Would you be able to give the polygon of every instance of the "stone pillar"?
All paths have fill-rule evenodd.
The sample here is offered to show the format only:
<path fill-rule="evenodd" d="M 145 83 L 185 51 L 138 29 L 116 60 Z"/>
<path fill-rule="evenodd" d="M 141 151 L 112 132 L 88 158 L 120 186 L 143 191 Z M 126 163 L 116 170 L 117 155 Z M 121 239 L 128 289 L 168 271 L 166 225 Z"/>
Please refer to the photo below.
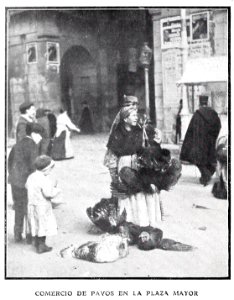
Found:
<path fill-rule="evenodd" d="M 181 112 L 181 139 L 183 140 L 185 135 L 191 118 L 191 114 L 189 112 L 187 94 L 187 89 L 186 85 L 182 85 L 181 87 L 181 91 L 183 102 L 183 108 Z M 185 71 L 188 55 L 188 44 L 187 40 L 186 23 L 186 9 L 181 9 L 181 39 L 182 59 L 182 68 L 183 72 Z"/>
<path fill-rule="evenodd" d="M 159 9 L 155 9 L 149 12 L 152 14 L 153 26 L 153 53 L 154 71 L 154 75 L 155 97 L 155 114 L 156 125 L 158 129 L 163 130 L 164 124 L 164 119 L 163 100 L 163 96 L 162 67 L 162 62 L 161 43 L 160 24 L 161 12 Z"/>
<path fill-rule="evenodd" d="M 103 112 L 105 105 L 106 97 L 107 93 L 108 79 L 107 58 L 107 54 L 105 50 L 103 49 L 99 49 L 98 54 L 98 60 L 97 77 L 97 81 L 98 87 L 97 85 L 98 91 L 98 114 L 100 117 L 100 119 L 97 125 L 98 129 L 102 131 L 104 126 L 103 121 Z"/>

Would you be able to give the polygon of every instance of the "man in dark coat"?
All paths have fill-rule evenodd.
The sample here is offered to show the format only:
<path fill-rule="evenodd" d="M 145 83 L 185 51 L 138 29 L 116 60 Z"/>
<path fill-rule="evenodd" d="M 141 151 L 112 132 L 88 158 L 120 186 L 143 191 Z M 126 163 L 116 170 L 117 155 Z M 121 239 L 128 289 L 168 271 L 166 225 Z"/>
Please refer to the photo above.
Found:
<path fill-rule="evenodd" d="M 8 163 L 9 183 L 11 184 L 13 203 L 14 203 L 15 217 L 14 236 L 16 242 L 20 242 L 22 238 L 24 219 L 27 213 L 27 191 L 25 187 L 25 184 L 29 175 L 34 171 L 34 162 L 38 154 L 38 149 L 37 145 L 41 139 L 41 135 L 43 131 L 42 127 L 38 124 L 34 123 L 26 123 L 26 137 L 17 142 L 13 147 L 9 155 L 8 159 Z"/>
<path fill-rule="evenodd" d="M 211 177 L 215 173 L 216 165 L 215 144 L 221 127 L 221 123 L 217 113 L 211 108 L 207 106 L 208 100 L 208 96 L 200 96 L 200 107 L 194 114 L 192 118 L 185 136 L 181 151 L 180 158 L 182 161 L 186 161 L 191 163 L 197 166 L 201 174 L 200 183 L 204 185 L 207 185 Z"/>
<path fill-rule="evenodd" d="M 29 123 L 34 122 L 35 120 L 36 112 L 35 107 L 33 103 L 28 103 L 24 102 L 26 103 L 22 103 L 19 108 L 21 114 L 18 121 L 16 129 L 16 140 L 17 142 L 23 139 L 26 135 L 26 124 Z"/>

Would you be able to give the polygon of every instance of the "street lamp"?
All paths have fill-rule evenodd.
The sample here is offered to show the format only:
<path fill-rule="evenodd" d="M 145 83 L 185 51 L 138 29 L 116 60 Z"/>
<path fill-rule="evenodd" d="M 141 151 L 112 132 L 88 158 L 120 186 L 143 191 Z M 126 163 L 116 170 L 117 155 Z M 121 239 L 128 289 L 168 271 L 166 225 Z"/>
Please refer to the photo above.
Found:
<path fill-rule="evenodd" d="M 141 50 L 140 59 L 139 59 L 144 68 L 145 80 L 145 93 L 146 111 L 146 115 L 149 119 L 149 74 L 149 67 L 152 56 L 152 51 L 149 47 L 147 42 L 145 42 Z"/>

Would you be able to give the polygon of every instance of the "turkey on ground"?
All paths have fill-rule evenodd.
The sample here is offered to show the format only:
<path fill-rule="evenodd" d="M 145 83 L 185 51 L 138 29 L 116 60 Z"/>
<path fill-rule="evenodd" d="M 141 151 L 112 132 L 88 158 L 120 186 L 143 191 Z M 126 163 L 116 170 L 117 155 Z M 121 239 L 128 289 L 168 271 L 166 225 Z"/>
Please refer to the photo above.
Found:
<path fill-rule="evenodd" d="M 129 252 L 127 238 L 119 234 L 103 234 L 98 241 L 89 241 L 86 243 L 79 246 L 75 245 L 72 245 L 60 251 L 60 255 L 63 257 L 73 257 L 79 259 L 86 260 L 91 262 L 102 263 L 112 262 L 127 256 Z"/>
<path fill-rule="evenodd" d="M 152 226 L 142 227 L 129 222 L 126 222 L 119 227 L 120 234 L 121 233 L 128 237 L 129 244 L 134 245 L 132 244 L 137 244 L 138 248 L 142 250 L 149 250 L 158 249 L 174 251 L 179 251 L 184 252 L 191 251 L 195 249 L 195 247 L 175 241 L 171 239 L 163 239 L 163 233 L 162 229 L 151 227 Z"/>

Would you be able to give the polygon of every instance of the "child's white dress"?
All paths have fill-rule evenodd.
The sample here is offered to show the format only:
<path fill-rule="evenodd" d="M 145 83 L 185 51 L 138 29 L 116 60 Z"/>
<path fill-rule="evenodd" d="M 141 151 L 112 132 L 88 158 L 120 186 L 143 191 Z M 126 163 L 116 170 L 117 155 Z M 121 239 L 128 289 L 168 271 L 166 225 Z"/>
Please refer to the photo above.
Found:
<path fill-rule="evenodd" d="M 27 218 L 28 220 L 27 224 L 28 228 L 28 232 L 30 232 L 32 236 L 39 236 L 37 237 L 45 236 L 49 236 L 57 234 L 57 225 L 55 217 L 52 208 L 51 199 L 56 196 L 57 192 L 57 188 L 53 186 L 51 181 L 47 175 L 46 177 L 42 171 L 36 171 L 29 176 L 25 186 L 28 192 L 28 214 Z"/>

